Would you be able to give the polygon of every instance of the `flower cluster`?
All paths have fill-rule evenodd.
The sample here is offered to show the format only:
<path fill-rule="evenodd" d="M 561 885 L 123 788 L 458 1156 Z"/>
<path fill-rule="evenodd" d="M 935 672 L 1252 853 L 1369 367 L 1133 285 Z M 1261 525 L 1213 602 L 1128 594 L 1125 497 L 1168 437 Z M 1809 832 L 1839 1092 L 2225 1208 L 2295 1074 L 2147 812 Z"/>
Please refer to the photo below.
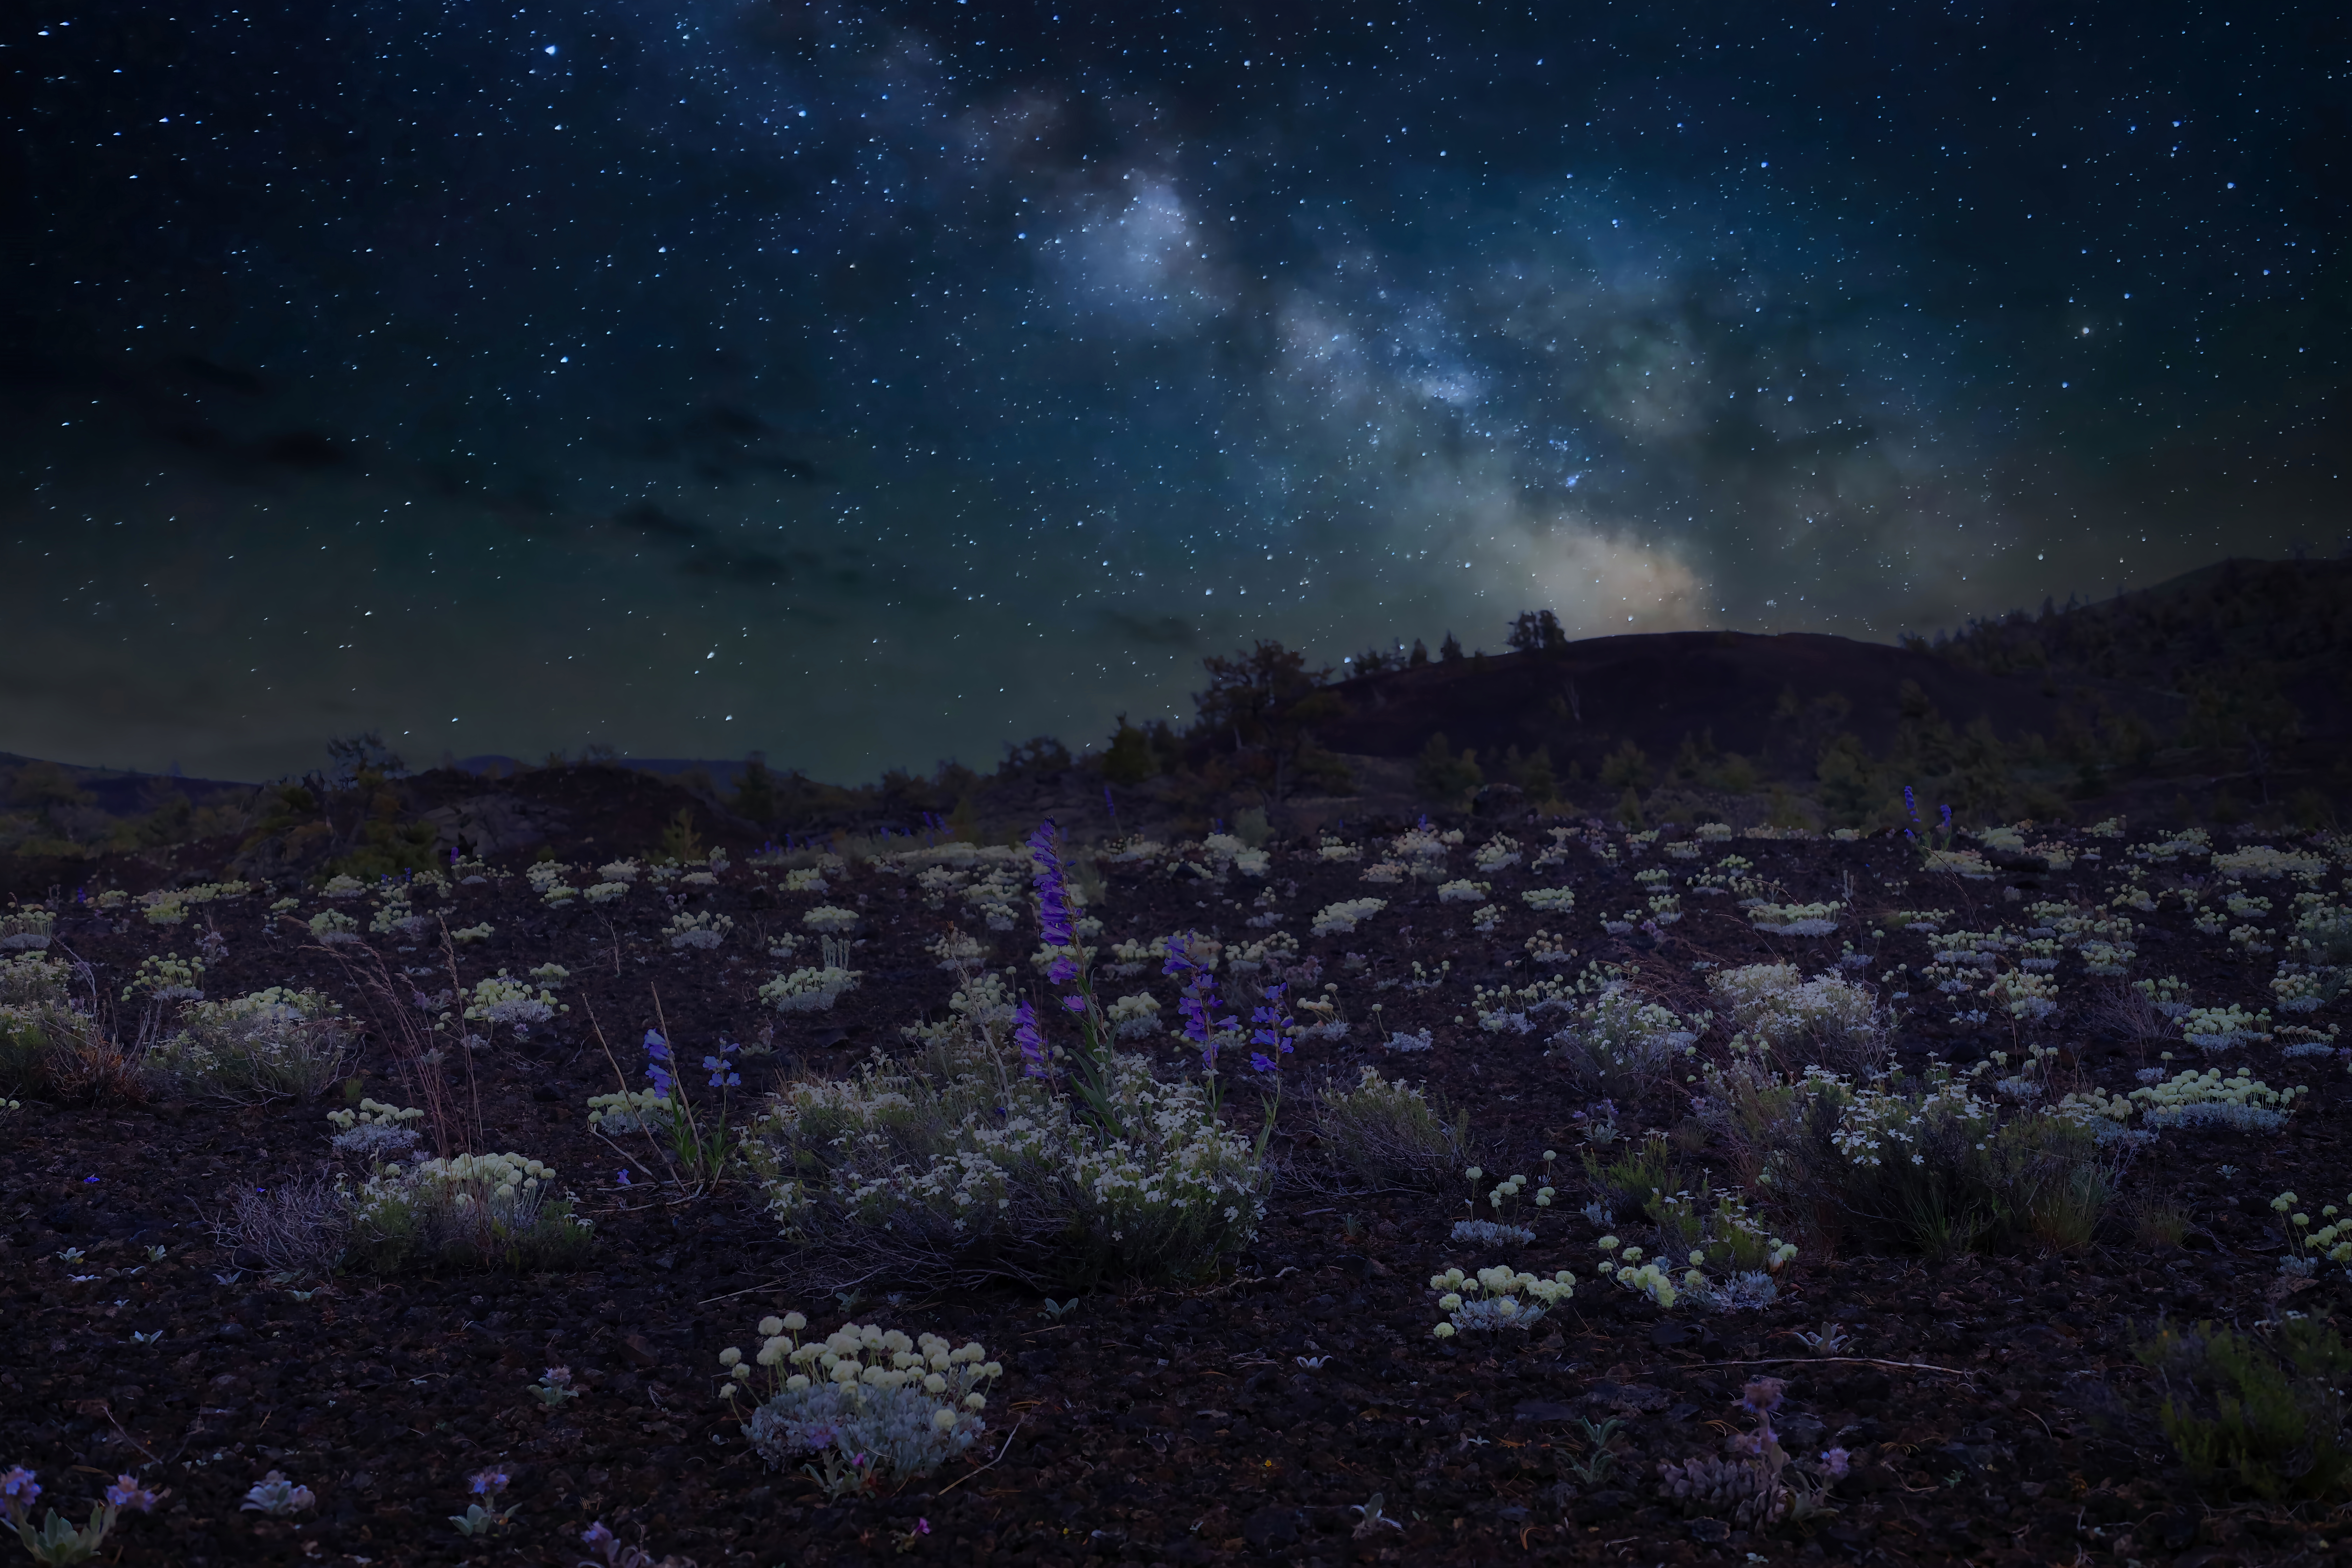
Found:
<path fill-rule="evenodd" d="M 1003 1072 L 987 1040 L 941 1040 L 919 1073 L 877 1059 L 852 1080 L 793 1085 L 753 1130 L 746 1151 L 764 1179 L 773 1212 L 798 1234 L 824 1234 L 829 1245 L 865 1251 L 911 1276 L 1087 1280 L 1106 1269 L 1133 1274 L 1193 1268 L 1247 1242 L 1263 1214 L 1261 1162 L 1250 1144 L 1213 1116 L 1201 1083 L 1160 1081 L 1143 1058 L 1114 1054 L 1102 1064 L 1105 1121 L 1081 1117 L 1052 1082 Z"/>
<path fill-rule="evenodd" d="M 273 987 L 243 996 L 216 1002 L 195 1000 L 182 1010 L 181 1029 L 160 1043 L 148 1058 L 151 1068 L 177 1079 L 184 1088 L 201 1095 L 243 1104 L 284 1096 L 308 1097 L 320 1092 L 339 1078 L 355 1034 L 339 1016 L 341 1008 L 311 991 Z"/>
<path fill-rule="evenodd" d="M 1387 900 L 1376 898 L 1361 898 L 1331 904 L 1319 910 L 1311 923 L 1312 933 L 1320 936 L 1352 933 L 1359 924 L 1387 907 Z"/>
<path fill-rule="evenodd" d="M 851 1323 L 821 1340 L 799 1338 L 807 1320 L 796 1311 L 759 1323 L 763 1342 L 751 1362 L 731 1346 L 718 1358 L 728 1379 L 720 1393 L 731 1403 L 755 1384 L 755 1367 L 765 1370 L 768 1395 L 743 1423 L 747 1439 L 771 1466 L 780 1468 L 795 1457 L 816 1455 L 823 1464 L 803 1467 L 836 1496 L 856 1494 L 936 1470 L 940 1464 L 969 1450 L 986 1428 L 981 1415 L 988 1403 L 982 1387 L 1002 1376 L 1003 1369 L 975 1342 L 958 1347 L 930 1332 L 912 1340 L 899 1331 Z"/>
<path fill-rule="evenodd" d="M 395 1162 L 378 1166 L 352 1201 L 354 1251 L 381 1271 L 392 1271 L 422 1256 L 461 1266 L 545 1268 L 570 1262 L 587 1249 L 593 1222 L 573 1215 L 572 1202 L 556 1190 L 554 1171 L 530 1156 L 507 1152 L 423 1160 L 405 1167 Z"/>
<path fill-rule="evenodd" d="M 1459 1331 L 1497 1331 L 1506 1328 L 1528 1329 L 1543 1317 L 1550 1307 L 1574 1295 L 1574 1275 L 1564 1268 L 1548 1279 L 1514 1270 L 1507 1266 L 1493 1266 L 1468 1276 L 1457 1267 L 1430 1277 L 1429 1289 L 1439 1295 L 1437 1305 L 1448 1317 L 1432 1331 L 1440 1341 L 1454 1337 Z"/>
<path fill-rule="evenodd" d="M 1835 931 L 1844 905 L 1837 901 L 1815 903 L 1784 904 L 1759 902 L 1748 909 L 1748 919 L 1756 930 L 1770 934 L 1789 936 L 1823 936 Z"/>
<path fill-rule="evenodd" d="M 511 978 L 502 969 L 495 976 L 478 983 L 467 995 L 463 1016 L 469 1021 L 481 1021 L 492 1026 L 527 1026 L 550 1021 L 558 1012 L 569 1012 L 568 1006 L 558 1003 L 551 992 Z"/>
<path fill-rule="evenodd" d="M 2309 1092 L 2304 1086 L 2277 1089 L 2242 1072 L 2226 1077 L 2219 1068 L 2184 1070 L 2169 1079 L 2130 1091 L 2129 1099 L 2145 1106 L 2144 1125 L 2152 1129 L 2204 1126 L 2246 1131 L 2273 1131 L 2284 1124 L 2295 1099 Z"/>
<path fill-rule="evenodd" d="M 759 999 L 782 1012 L 791 1013 L 829 1010 L 841 995 L 858 987 L 862 973 L 835 963 L 820 966 L 804 966 L 771 979 L 758 989 Z"/>
<path fill-rule="evenodd" d="M 402 1155 L 416 1144 L 419 1135 L 405 1124 L 424 1119 L 423 1110 L 403 1108 L 362 1097 L 356 1109 L 328 1111 L 327 1120 L 339 1130 L 329 1141 L 339 1152 L 372 1160 Z"/>
<path fill-rule="evenodd" d="M 2267 1010 L 2251 1014 L 2234 1004 L 2220 1007 L 2194 1007 L 2188 1009 L 2179 1025 L 2186 1041 L 2215 1055 L 2250 1043 L 2269 1041 L 2271 1016 Z"/>
<path fill-rule="evenodd" d="M 704 911 L 690 913 L 679 910 L 665 927 L 663 932 L 673 950 L 695 949 L 705 951 L 715 949 L 733 928 L 734 923 L 730 916 Z"/>

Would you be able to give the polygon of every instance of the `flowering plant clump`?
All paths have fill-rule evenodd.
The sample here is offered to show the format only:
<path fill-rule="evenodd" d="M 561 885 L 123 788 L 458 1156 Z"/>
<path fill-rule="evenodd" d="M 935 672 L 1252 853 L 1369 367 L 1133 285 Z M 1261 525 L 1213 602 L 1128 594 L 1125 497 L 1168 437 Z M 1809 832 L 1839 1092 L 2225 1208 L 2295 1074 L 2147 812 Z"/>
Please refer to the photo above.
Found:
<path fill-rule="evenodd" d="M 651 1089 L 593 1097 L 589 1100 L 591 1128 L 608 1138 L 616 1133 L 639 1131 L 654 1137 L 656 1155 L 671 1163 L 671 1175 L 705 1183 L 718 1182 L 740 1152 L 740 1135 L 730 1129 L 731 1090 L 742 1082 L 735 1063 L 741 1047 L 722 1040 L 700 1059 L 705 1089 L 718 1093 L 702 1095 L 699 1107 L 691 1087 L 692 1070 L 682 1070 L 667 1036 L 649 1027 L 642 1042 L 648 1059 L 645 1073 Z"/>
<path fill-rule="evenodd" d="M 2187 1069 L 2168 1079 L 2130 1091 L 2128 1099 L 2144 1106 L 2143 1125 L 2155 1130 L 2176 1127 L 2212 1127 L 2241 1131 L 2275 1131 L 2285 1123 L 2296 1098 L 2310 1092 L 2303 1085 L 2278 1090 L 2242 1072 L 2226 1077 L 2219 1068 L 2203 1070 Z"/>
<path fill-rule="evenodd" d="M 1010 1279 L 1031 1284 L 1088 1283 L 1108 1274 L 1186 1276 L 1240 1248 L 1255 1233 L 1263 1211 L 1262 1155 L 1218 1121 L 1202 1083 L 1159 1081 L 1147 1060 L 1097 1045 L 1092 1100 L 1073 1095 L 1034 1008 L 1009 1004 L 1000 979 L 977 975 L 957 989 L 946 1021 L 911 1035 L 925 1049 L 905 1064 L 877 1057 L 851 1079 L 797 1084 L 776 1097 L 747 1139 L 746 1152 L 767 1187 L 772 1210 L 794 1234 L 817 1236 L 882 1271 L 914 1279 Z"/>
<path fill-rule="evenodd" d="M 1730 1047 L 1735 1054 L 1756 1053 L 1779 1058 L 1793 1068 L 1816 1063 L 1846 1071 L 1873 1069 L 1884 1058 L 1892 1028 L 1870 991 L 1841 977 L 1823 974 L 1807 982 L 1793 963 L 1766 963 L 1724 970 L 1708 977 L 1710 990 L 1728 1006 L 1735 1032 Z"/>
<path fill-rule="evenodd" d="M 1671 1074 L 1676 1063 L 1695 1052 L 1696 1040 L 1711 1020 L 1702 1013 L 1688 1024 L 1664 1005 L 1643 1001 L 1619 982 L 1612 980 L 1598 997 L 1577 1012 L 1567 1027 L 1552 1037 L 1551 1049 L 1584 1089 L 1597 1097 L 1633 1101 Z"/>
<path fill-rule="evenodd" d="M 37 1530 L 31 1523 L 31 1509 L 43 1491 L 37 1479 L 37 1472 L 16 1466 L 0 1477 L 0 1513 L 36 1562 L 51 1565 L 79 1563 L 95 1556 L 123 1510 L 149 1512 L 168 1492 L 147 1489 L 131 1474 L 121 1474 L 106 1489 L 103 1500 L 93 1508 L 86 1524 L 77 1530 L 55 1509 L 48 1510 L 42 1526 Z"/>
<path fill-rule="evenodd" d="M 1969 1081 L 1938 1064 L 1921 1075 L 1894 1073 L 1869 1084 L 1817 1067 L 1792 1079 L 1748 1063 L 1711 1070 L 1697 1112 L 1735 1162 L 1744 1185 L 1795 1213 L 1942 1254 L 2002 1235 L 2023 1234 L 2063 1247 L 2083 1246 L 2115 1186 L 2116 1171 L 2103 1149 L 2115 1126 L 2094 1109 L 2078 1103 L 2009 1108 L 1975 1093 Z"/>
<path fill-rule="evenodd" d="M 469 1477 L 469 1488 L 476 1500 L 469 1501 L 464 1514 L 448 1516 L 449 1522 L 463 1535 L 470 1537 L 485 1536 L 509 1523 L 518 1510 L 512 1503 L 501 1508 L 495 1505 L 511 1479 L 507 1473 L 491 1465 Z M 619 886 L 609 882 L 604 886 Z"/>
<path fill-rule="evenodd" d="M 1679 1506 L 1686 1515 L 1719 1517 L 1742 1529 L 1756 1530 L 1784 1521 L 1800 1521 L 1834 1511 L 1825 1500 L 1835 1482 L 1849 1473 L 1852 1457 L 1843 1447 L 1831 1447 L 1811 1464 L 1793 1463 L 1772 1426 L 1771 1415 L 1781 1401 L 1785 1385 L 1779 1379 L 1760 1378 L 1744 1387 L 1738 1407 L 1757 1417 L 1757 1430 L 1727 1438 L 1726 1458 L 1695 1458 L 1682 1462 L 1660 1461 L 1660 1500 Z"/>
<path fill-rule="evenodd" d="M 1837 931 L 1843 906 L 1841 902 L 1806 903 L 1787 905 L 1760 902 L 1748 909 L 1749 921 L 1757 930 L 1770 934 L 1794 936 L 1823 936 Z"/>
<path fill-rule="evenodd" d="M 694 949 L 707 951 L 717 948 L 734 926 L 730 916 L 704 911 L 690 913 L 680 911 L 665 926 L 663 933 L 673 950 Z"/>
<path fill-rule="evenodd" d="M 854 930 L 860 922 L 861 918 L 856 910 L 829 905 L 819 905 L 803 914 L 802 923 L 809 929 L 822 934 L 839 935 Z"/>
<path fill-rule="evenodd" d="M 1145 1037 L 1160 1032 L 1160 1003 L 1148 994 L 1136 994 L 1118 998 L 1112 1003 L 1107 1013 L 1116 1037 L 1122 1039 Z"/>
<path fill-rule="evenodd" d="M 493 1027 L 502 1024 L 520 1029 L 550 1021 L 559 1013 L 569 1012 L 568 1005 L 558 1003 L 551 992 L 511 978 L 502 969 L 495 976 L 478 983 L 467 995 L 463 1016 L 466 1020 L 484 1023 Z"/>
<path fill-rule="evenodd" d="M 1481 903 L 1490 889 L 1491 884 L 1463 879 L 1446 882 L 1438 889 L 1437 896 L 1440 903 Z"/>
<path fill-rule="evenodd" d="M 1317 913 L 1311 924 L 1311 932 L 1318 936 L 1352 933 L 1360 923 L 1387 907 L 1387 900 L 1375 898 L 1363 898 L 1338 902 L 1325 907 Z"/>
<path fill-rule="evenodd" d="M 2190 1007 L 2179 1022 L 2184 1039 L 2210 1053 L 2218 1053 L 2257 1042 L 2266 1042 L 2272 1037 L 2269 1029 L 2271 1016 L 2267 1010 L 2251 1014 L 2233 1004 L 2219 1007 Z"/>
<path fill-rule="evenodd" d="M 1509 1328 L 1526 1330 L 1544 1317 L 1550 1307 L 1572 1296 L 1576 1279 L 1565 1268 L 1547 1279 L 1495 1265 L 1467 1276 L 1458 1266 L 1431 1277 L 1429 1289 L 1438 1294 L 1437 1305 L 1448 1317 L 1433 1330 L 1433 1336 L 1444 1341 L 1461 1331 L 1492 1332 Z"/>
<path fill-rule="evenodd" d="M 2232 851 L 2212 855 L 2210 864 L 2214 874 L 2233 879 L 2289 877 L 2316 878 L 2326 873 L 2329 864 L 2326 857 L 2307 852 L 2282 851 L 2269 846 L 2254 846 Z"/>
<path fill-rule="evenodd" d="M 0 914 L 0 951 L 38 951 L 48 947 L 55 923 L 55 916 L 39 904 L 26 904 Z"/>
<path fill-rule="evenodd" d="M 819 966 L 804 966 L 775 977 L 761 986 L 758 994 L 762 1001 L 782 1012 L 793 1013 L 829 1010 L 841 995 L 858 987 L 862 975 L 840 963 L 828 962 Z"/>
<path fill-rule="evenodd" d="M 1369 1189 L 1392 1185 L 1436 1187 L 1460 1170 L 1472 1142 L 1467 1110 L 1447 1116 L 1440 1106 L 1433 1106 L 1423 1090 L 1401 1079 L 1383 1079 L 1376 1067 L 1365 1066 L 1356 1084 L 1345 1089 L 1326 1089 L 1315 1098 L 1312 1112 L 1320 1147 L 1343 1176 Z M 1398 1036 L 1411 1043 L 1394 1049 L 1429 1049 L 1426 1037 Z"/>
<path fill-rule="evenodd" d="M 87 1007 L 75 999 L 68 989 L 69 970 L 65 963 L 37 952 L 23 952 L 0 959 L 0 1089 L 29 1089 L 49 1078 L 54 1060 L 95 1037 L 98 1025 Z"/>
<path fill-rule="evenodd" d="M 147 1058 L 150 1069 L 173 1079 L 186 1092 L 235 1103 L 254 1103 L 278 1098 L 313 1098 L 339 1080 L 354 1042 L 354 1031 L 340 1017 L 341 1008 L 312 991 L 273 988 L 221 1002 L 195 1001 L 183 1008 L 180 1030 L 157 1046 Z"/>
<path fill-rule="evenodd" d="M 418 1142 L 419 1135 L 405 1124 L 425 1118 L 423 1110 L 402 1108 L 362 1097 L 355 1109 L 328 1111 L 327 1120 L 339 1130 L 329 1142 L 341 1153 L 373 1160 L 404 1155 Z"/>
<path fill-rule="evenodd" d="M 584 1257 L 590 1246 L 593 1222 L 574 1215 L 572 1202 L 554 1188 L 554 1172 L 536 1160 L 512 1152 L 424 1160 L 405 1168 L 396 1162 L 378 1166 L 352 1200 L 352 1253 L 377 1273 L 391 1273 L 415 1262 L 438 1262 L 459 1268 L 501 1268 L 519 1272 L 566 1268 Z"/>
<path fill-rule="evenodd" d="M 796 1311 L 759 1323 L 763 1343 L 750 1362 L 733 1346 L 718 1358 L 728 1379 L 720 1392 L 731 1405 L 764 1381 L 766 1396 L 742 1423 L 748 1441 L 773 1468 L 813 1454 L 820 1462 L 802 1467 L 835 1497 L 863 1494 L 935 1471 L 940 1465 L 969 1451 L 984 1431 L 985 1387 L 1002 1376 L 1003 1369 L 975 1342 L 958 1347 L 930 1332 L 911 1340 L 899 1331 L 851 1323 L 822 1340 L 799 1338 L 807 1320 Z"/>
<path fill-rule="evenodd" d="M 1523 890 L 1520 896 L 1523 902 L 1537 912 L 1544 914 L 1562 914 L 1571 911 L 1575 906 L 1575 894 L 1570 888 L 1540 888 Z"/>

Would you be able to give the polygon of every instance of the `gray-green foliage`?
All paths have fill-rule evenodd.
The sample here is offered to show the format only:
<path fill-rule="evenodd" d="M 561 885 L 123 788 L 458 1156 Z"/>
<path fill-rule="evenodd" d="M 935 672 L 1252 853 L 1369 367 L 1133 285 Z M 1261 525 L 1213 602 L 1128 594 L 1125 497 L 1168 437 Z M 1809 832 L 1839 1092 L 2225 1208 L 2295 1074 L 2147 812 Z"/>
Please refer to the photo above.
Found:
<path fill-rule="evenodd" d="M 252 1103 L 280 1098 L 314 1099 L 339 1081 L 354 1043 L 354 1034 L 336 1006 L 313 992 L 277 988 L 224 1001 L 195 1001 L 184 1007 L 180 1028 L 148 1054 L 147 1068 L 170 1079 L 186 1093 L 235 1103 Z"/>
<path fill-rule="evenodd" d="M 2063 1248 L 2085 1245 L 2116 1186 L 2116 1165 L 2100 1145 L 2092 1117 L 2070 1110 L 2011 1109 L 1976 1095 L 1969 1080 L 1939 1067 L 1924 1075 L 1894 1074 L 1868 1085 L 1815 1068 L 1792 1079 L 1751 1062 L 1711 1072 L 1698 1113 L 1750 1191 L 1786 1214 L 1790 1222 L 1817 1234 L 1844 1234 L 1939 1255 L 2030 1237 Z"/>
<path fill-rule="evenodd" d="M 1612 982 L 1601 995 L 1577 1012 L 1570 1024 L 1552 1040 L 1552 1049 L 1587 1094 L 1632 1104 L 1672 1075 L 1677 1063 L 1693 1048 L 1707 1020 L 1701 1015 L 1696 1030 L 1665 1007 L 1644 1000 Z"/>
<path fill-rule="evenodd" d="M 1442 1104 L 1433 1105 L 1423 1090 L 1401 1079 L 1384 1079 L 1376 1068 L 1366 1065 L 1354 1087 L 1326 1090 L 1314 1100 L 1313 1118 L 1323 1153 L 1348 1182 L 1370 1188 L 1406 1186 L 1433 1189 L 1452 1183 L 1474 1158 L 1468 1111 L 1460 1110 L 1448 1117 Z"/>
<path fill-rule="evenodd" d="M 380 1167 L 351 1198 L 348 1261 L 373 1273 L 389 1274 L 415 1268 L 491 1269 L 532 1272 L 572 1268 L 583 1263 L 593 1247 L 593 1222 L 577 1216 L 572 1201 L 556 1189 L 552 1172 L 534 1161 L 511 1153 L 455 1156 Z"/>
<path fill-rule="evenodd" d="M 2166 1324 L 2136 1349 L 2139 1361 L 2156 1373 L 2162 1394 L 2158 1420 L 2195 1479 L 2203 1484 L 2240 1488 L 2269 1500 L 2335 1498 L 2352 1479 L 2352 1445 L 2347 1442 L 2345 1385 L 2352 1359 L 2336 1330 L 2318 1320 L 2290 1315 L 2278 1324 L 2269 1341 L 2203 1321 L 2191 1330 Z"/>
<path fill-rule="evenodd" d="M 822 1478 L 835 1493 L 862 1489 L 884 1479 L 893 1481 L 927 1475 L 971 1448 L 985 1427 L 981 1418 L 930 1395 L 919 1385 L 880 1387 L 825 1381 L 779 1393 L 753 1412 L 744 1429 L 751 1445 L 772 1466 L 782 1468 L 791 1458 L 815 1456 L 825 1464 Z"/>
<path fill-rule="evenodd" d="M 60 1058 L 90 1043 L 97 1037 L 97 1023 L 70 993 L 70 967 L 34 951 L 0 958 L 0 1091 L 33 1091 L 50 1085 Z"/>
<path fill-rule="evenodd" d="M 1010 1012 L 994 976 L 969 980 L 951 1003 L 952 1022 L 928 1029 L 927 1047 L 905 1063 L 876 1057 L 852 1079 L 793 1085 L 747 1133 L 744 1148 L 785 1227 L 857 1278 L 884 1275 L 914 1281 L 1012 1279 L 1032 1286 L 1090 1285 L 1105 1278 L 1194 1276 L 1247 1243 L 1262 1216 L 1265 1185 L 1258 1151 L 1219 1121 L 1198 1084 L 1158 1080 L 1145 1058 L 1110 1054 L 1102 1066 L 1103 1110 L 1081 1107 L 1054 1081 L 1029 1076 L 1009 1037 Z"/>

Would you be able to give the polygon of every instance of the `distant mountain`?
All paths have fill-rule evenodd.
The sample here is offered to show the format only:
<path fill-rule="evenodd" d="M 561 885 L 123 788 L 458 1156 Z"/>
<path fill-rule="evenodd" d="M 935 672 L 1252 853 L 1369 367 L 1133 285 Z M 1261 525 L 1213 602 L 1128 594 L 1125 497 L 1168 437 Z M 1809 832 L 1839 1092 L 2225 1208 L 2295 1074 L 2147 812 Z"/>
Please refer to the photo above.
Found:
<path fill-rule="evenodd" d="M 1976 821 L 2151 813 L 2179 821 L 2334 823 L 2352 790 L 2352 563 L 2231 561 L 2111 600 L 2015 613 L 1895 647 L 1813 634 L 1679 633 L 1565 640 L 1547 616 L 1522 616 L 1517 652 L 1432 659 L 1318 685 L 1300 657 L 1271 646 L 1209 666 L 1200 722 L 1123 729 L 1084 756 L 1048 736 L 1021 743 L 991 773 L 947 763 L 928 777 L 893 769 L 871 784 L 834 785 L 751 759 L 638 759 L 603 751 L 536 763 L 490 753 L 404 775 L 377 747 L 365 789 L 310 779 L 266 786 L 82 767 L 0 753 L 0 880 L 18 889 L 239 874 L 284 879 L 340 868 L 369 874 L 445 859 L 450 848 L 525 857 L 558 838 L 638 855 L 691 840 L 737 850 L 838 834 L 1016 836 L 1048 816 L 1081 839 L 1120 831 L 1200 832 L 1265 812 L 1267 831 L 1311 832 L 1321 823 L 1465 813 L 1617 816 L 1643 821 L 1758 820 L 1879 831 L 1908 821 L 1905 795 Z"/>

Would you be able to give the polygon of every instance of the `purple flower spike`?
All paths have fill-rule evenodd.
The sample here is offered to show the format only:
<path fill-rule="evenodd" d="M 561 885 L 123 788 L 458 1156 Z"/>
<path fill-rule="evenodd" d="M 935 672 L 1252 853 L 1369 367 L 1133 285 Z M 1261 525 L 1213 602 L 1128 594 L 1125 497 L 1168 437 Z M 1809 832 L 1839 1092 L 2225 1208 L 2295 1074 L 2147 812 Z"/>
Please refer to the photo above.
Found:
<path fill-rule="evenodd" d="M 1077 965 L 1075 960 L 1066 954 L 1056 958 L 1047 971 L 1049 982 L 1056 985 L 1066 984 L 1077 974 Z"/>
<path fill-rule="evenodd" d="M 1082 1013 L 1086 1011 L 1087 1004 L 1084 996 L 1074 994 L 1066 994 L 1061 1000 L 1066 1010 L 1075 1013 Z"/>
<path fill-rule="evenodd" d="M 1037 1027 L 1034 1009 L 1024 1000 L 1016 1006 L 1014 1037 L 1024 1060 L 1024 1073 L 1031 1078 L 1043 1079 L 1048 1076 L 1046 1049 L 1042 1035 Z"/>
<path fill-rule="evenodd" d="M 1034 869 L 1032 881 L 1040 901 L 1040 915 L 1045 941 L 1052 946 L 1069 946 L 1075 940 L 1065 889 L 1065 871 L 1056 847 L 1057 837 L 1054 823 L 1048 818 L 1031 835 L 1028 843 Z"/>
<path fill-rule="evenodd" d="M 1830 1476 L 1833 1478 L 1842 1479 L 1849 1473 L 1851 1457 L 1849 1451 L 1842 1447 L 1834 1447 L 1821 1454 L 1821 1461 Z"/>

